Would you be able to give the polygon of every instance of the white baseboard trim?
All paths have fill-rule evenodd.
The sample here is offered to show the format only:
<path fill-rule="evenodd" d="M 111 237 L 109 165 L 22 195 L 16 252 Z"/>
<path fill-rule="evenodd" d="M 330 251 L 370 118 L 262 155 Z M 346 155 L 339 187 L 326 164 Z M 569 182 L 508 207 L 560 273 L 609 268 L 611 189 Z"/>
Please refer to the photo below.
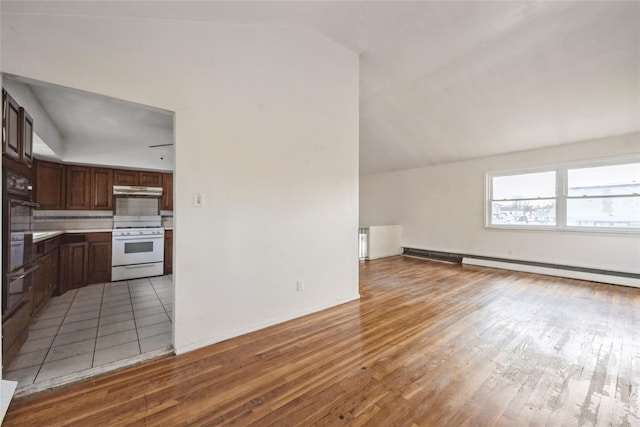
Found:
<path fill-rule="evenodd" d="M 598 282 L 640 288 L 640 279 L 603 274 L 577 271 L 558 268 L 553 268 L 523 264 L 512 262 L 504 262 L 491 260 L 479 259 L 471 257 L 463 257 L 462 264 L 494 268 L 517 271 L 546 275 Z"/>
<path fill-rule="evenodd" d="M 175 345 L 175 354 L 181 354 L 214 344 L 272 326 L 278 324 L 314 313 L 356 300 L 360 299 L 360 294 L 358 294 L 339 299 L 331 303 L 320 305 L 296 312 L 289 315 L 273 318 L 266 321 L 255 324 L 248 327 L 232 330 L 227 333 L 196 342 L 184 345 Z"/>
<path fill-rule="evenodd" d="M 377 256 L 373 257 L 368 257 L 369 260 L 373 260 L 391 257 L 395 256 L 402 255 L 402 254 L 401 250 L 400 252 L 387 253 L 383 254 L 378 254 Z"/>

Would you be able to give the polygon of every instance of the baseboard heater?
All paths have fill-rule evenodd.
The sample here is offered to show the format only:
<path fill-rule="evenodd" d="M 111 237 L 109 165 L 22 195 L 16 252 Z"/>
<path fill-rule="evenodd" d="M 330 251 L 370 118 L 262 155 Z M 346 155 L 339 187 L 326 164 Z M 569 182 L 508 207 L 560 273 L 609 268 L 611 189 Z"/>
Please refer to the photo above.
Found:
<path fill-rule="evenodd" d="M 471 265 L 517 271 L 561 277 L 620 285 L 640 288 L 640 274 L 579 267 L 537 262 L 526 261 L 453 253 L 411 248 L 403 248 L 403 255 Z"/>
<path fill-rule="evenodd" d="M 424 258 L 441 261 L 456 263 L 461 263 L 463 259 L 464 255 L 439 251 L 426 250 L 422 249 L 409 248 L 403 247 L 403 255 Z"/>

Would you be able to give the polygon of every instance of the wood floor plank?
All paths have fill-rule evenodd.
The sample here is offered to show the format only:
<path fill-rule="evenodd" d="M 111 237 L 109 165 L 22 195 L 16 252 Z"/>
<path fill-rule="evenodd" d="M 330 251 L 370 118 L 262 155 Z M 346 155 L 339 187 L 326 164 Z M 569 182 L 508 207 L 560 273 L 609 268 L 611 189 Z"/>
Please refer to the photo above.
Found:
<path fill-rule="evenodd" d="M 640 426 L 640 289 L 400 257 L 394 257 L 360 264 L 360 300 L 349 303 L 178 356 L 170 357 L 11 402 L 5 426 L 43 425 L 145 425 L 368 426 L 455 426 L 576 425 Z"/>

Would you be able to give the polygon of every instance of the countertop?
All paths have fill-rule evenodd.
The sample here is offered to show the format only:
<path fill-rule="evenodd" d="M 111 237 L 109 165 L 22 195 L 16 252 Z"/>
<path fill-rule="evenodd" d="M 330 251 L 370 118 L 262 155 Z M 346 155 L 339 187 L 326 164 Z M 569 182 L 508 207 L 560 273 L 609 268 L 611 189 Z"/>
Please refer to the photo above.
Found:
<path fill-rule="evenodd" d="M 33 235 L 33 243 L 37 243 L 39 242 L 65 233 L 65 231 L 46 231 L 42 232 L 34 232 Z"/>
<path fill-rule="evenodd" d="M 63 234 L 84 233 L 112 232 L 114 230 L 110 228 L 108 229 L 87 229 L 67 230 L 45 231 L 38 231 L 33 233 L 33 243 L 37 243 L 44 240 L 58 236 Z M 173 230 L 173 227 L 164 227 L 165 230 Z"/>

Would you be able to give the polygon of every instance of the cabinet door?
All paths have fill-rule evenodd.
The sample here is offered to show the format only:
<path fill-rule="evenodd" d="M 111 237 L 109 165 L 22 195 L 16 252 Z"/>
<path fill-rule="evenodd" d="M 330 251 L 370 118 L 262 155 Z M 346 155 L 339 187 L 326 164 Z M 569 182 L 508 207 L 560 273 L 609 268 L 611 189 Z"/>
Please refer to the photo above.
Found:
<path fill-rule="evenodd" d="M 91 205 L 90 194 L 91 196 L 91 181 L 90 168 L 83 166 L 66 166 L 66 209 L 90 209 Z"/>
<path fill-rule="evenodd" d="M 88 251 L 89 249 L 88 259 L 88 284 L 110 282 L 111 280 L 111 273 L 112 267 L 111 262 L 112 248 L 111 233 L 92 233 L 88 235 L 89 242 Z"/>
<path fill-rule="evenodd" d="M 173 249 L 173 230 L 165 230 L 164 251 L 164 274 L 172 274 Z"/>
<path fill-rule="evenodd" d="M 139 178 L 139 171 L 121 170 L 115 170 L 113 180 L 114 185 L 140 185 Z"/>
<path fill-rule="evenodd" d="M 91 209 L 111 210 L 113 206 L 113 170 L 105 168 L 91 168 Z"/>
<path fill-rule="evenodd" d="M 84 286 L 87 282 L 88 262 L 88 242 L 72 243 L 62 245 L 60 251 L 60 276 L 58 290 L 58 295 L 63 295 L 66 291 Z"/>
<path fill-rule="evenodd" d="M 27 166 L 31 168 L 33 160 L 33 120 L 24 108 L 20 108 L 21 118 L 21 132 L 20 139 L 22 143 L 21 154 L 21 162 Z"/>
<path fill-rule="evenodd" d="M 59 249 L 55 249 L 48 255 L 50 264 L 48 270 L 48 281 L 49 287 L 48 287 L 46 296 L 47 298 L 54 294 L 57 291 L 59 282 Z"/>
<path fill-rule="evenodd" d="M 20 107 L 16 101 L 4 90 L 2 91 L 3 99 L 2 142 L 3 152 L 6 155 L 16 160 L 20 160 L 21 149 L 20 142 Z"/>
<path fill-rule="evenodd" d="M 59 250 L 55 249 L 54 251 L 45 255 L 38 261 L 39 267 L 34 276 L 33 294 L 34 300 L 34 312 L 40 309 L 54 292 L 58 282 L 58 258 Z"/>
<path fill-rule="evenodd" d="M 46 255 L 38 260 L 38 264 L 39 268 L 33 273 L 33 312 L 35 313 L 42 305 L 46 299 L 48 285 L 47 281 L 48 277 L 48 269 L 50 263 Z"/>
<path fill-rule="evenodd" d="M 140 171 L 140 185 L 150 187 L 162 187 L 163 183 L 162 177 L 162 173 L 156 172 L 150 172 Z"/>
<path fill-rule="evenodd" d="M 173 210 L 173 174 L 169 173 L 163 173 L 163 183 L 162 210 Z"/>
<path fill-rule="evenodd" d="M 35 202 L 40 205 L 40 209 L 65 209 L 65 166 L 61 164 L 39 161 L 35 161 Z"/>

